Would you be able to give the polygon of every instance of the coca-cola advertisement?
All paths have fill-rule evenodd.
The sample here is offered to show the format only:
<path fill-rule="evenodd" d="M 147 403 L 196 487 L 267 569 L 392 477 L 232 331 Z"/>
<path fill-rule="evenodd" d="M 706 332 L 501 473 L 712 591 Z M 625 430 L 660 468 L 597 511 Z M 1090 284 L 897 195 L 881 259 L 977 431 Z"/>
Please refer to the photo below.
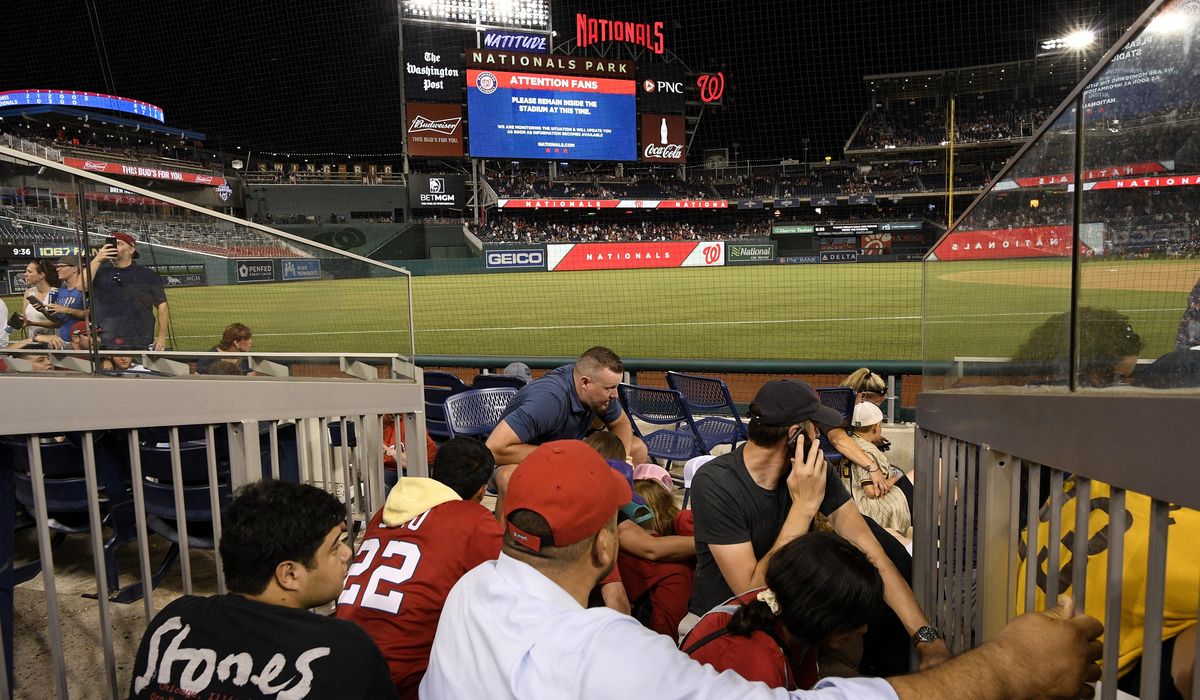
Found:
<path fill-rule="evenodd" d="M 461 105 L 432 103 L 408 102 L 406 106 L 406 130 L 409 155 L 413 157 L 425 157 L 423 156 L 461 158 L 464 154 L 464 147 Z"/>
<path fill-rule="evenodd" d="M 640 161 L 681 163 L 686 161 L 685 145 L 686 139 L 685 120 L 683 116 L 671 115 L 641 114 L 641 148 Z"/>

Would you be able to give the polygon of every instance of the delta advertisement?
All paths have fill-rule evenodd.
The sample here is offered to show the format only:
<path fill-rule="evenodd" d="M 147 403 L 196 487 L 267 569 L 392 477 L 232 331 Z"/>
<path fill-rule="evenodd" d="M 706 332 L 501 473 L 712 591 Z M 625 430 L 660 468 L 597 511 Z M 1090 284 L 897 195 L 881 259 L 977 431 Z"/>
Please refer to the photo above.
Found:
<path fill-rule="evenodd" d="M 693 242 L 592 243 L 566 244 L 547 244 L 546 249 L 546 269 L 553 271 L 566 271 L 620 269 L 635 269 L 724 266 L 726 242 Z"/>
<path fill-rule="evenodd" d="M 539 159 L 637 161 L 635 80 L 581 75 L 553 75 L 472 68 L 467 71 L 470 153 L 472 157 Z"/>
<path fill-rule="evenodd" d="M 939 261 L 1071 256 L 1072 252 L 1072 229 L 1066 226 L 1044 227 L 1019 228 L 999 230 L 954 231 L 943 239 L 933 250 L 933 257 Z M 1093 253 L 1086 243 L 1081 243 L 1081 250 L 1086 256 Z"/>

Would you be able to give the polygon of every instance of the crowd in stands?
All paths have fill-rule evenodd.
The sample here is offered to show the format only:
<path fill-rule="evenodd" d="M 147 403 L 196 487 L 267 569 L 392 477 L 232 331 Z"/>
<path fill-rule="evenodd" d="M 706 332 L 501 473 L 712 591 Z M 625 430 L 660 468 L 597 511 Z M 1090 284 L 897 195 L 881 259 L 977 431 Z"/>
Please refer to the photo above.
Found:
<path fill-rule="evenodd" d="M 655 177 L 645 174 L 639 174 L 626 177 L 572 173 L 552 179 L 544 173 L 525 170 L 512 170 L 507 172 L 489 173 L 485 178 L 499 198 L 564 198 L 587 199 L 714 199 L 718 196 L 709 188 L 701 184 L 690 184 L 673 177 Z"/>
<path fill-rule="evenodd" d="M 266 234 L 245 227 L 219 223 L 198 215 L 162 218 L 156 217 L 136 217 L 116 212 L 96 211 L 89 214 L 90 241 L 94 246 L 99 239 L 117 230 L 132 233 L 145 243 L 169 246 L 230 257 L 301 257 L 301 253 Z M 5 207 L 0 207 L 0 236 L 35 242 L 72 244 L 75 239 L 75 218 L 64 211 L 40 207 Z"/>
<path fill-rule="evenodd" d="M 671 473 L 651 462 L 614 395 L 623 367 L 617 355 L 600 346 L 520 388 L 487 441 L 456 437 L 438 446 L 425 478 L 400 474 L 357 544 L 345 537 L 345 505 L 321 489 L 283 479 L 260 481 L 239 490 L 223 514 L 220 560 L 229 594 L 206 597 L 188 595 L 171 602 L 149 622 L 133 664 L 130 697 L 141 699 L 181 686 L 191 693 L 232 695 L 258 680 L 247 670 L 265 662 L 295 666 L 298 682 L 315 697 L 428 699 L 633 697 L 858 698 L 877 700 L 938 695 L 989 698 L 1075 697 L 1098 672 L 1100 622 L 1064 608 L 1020 617 L 993 642 L 954 658 L 912 594 L 908 537 L 864 514 L 846 479 L 911 508 L 910 477 L 891 468 L 879 433 L 885 382 L 865 368 L 846 379 L 858 402 L 845 429 L 841 413 L 823 406 L 812 387 L 796 381 L 771 381 L 761 386 L 749 410 L 748 437 L 727 454 L 697 458 L 691 508 L 681 507 Z M 245 672 L 195 674 L 172 655 L 186 641 Z M 840 453 L 864 473 L 845 477 L 825 462 L 817 437 L 837 430 Z M 334 618 L 307 612 L 337 600 Z M 908 674 L 914 647 L 925 671 Z M 595 421 L 602 429 L 583 440 Z"/>
<path fill-rule="evenodd" d="M 901 194 L 940 190 L 944 188 L 945 175 L 925 173 L 919 166 L 877 167 L 866 172 L 842 166 L 816 168 L 807 173 L 754 174 L 693 176 L 686 184 L 674 178 L 655 179 L 645 176 L 631 178 L 626 182 L 595 180 L 554 180 L 530 173 L 488 175 L 488 181 L 500 198 L 519 199 L 553 198 L 570 199 L 781 199 L 868 194 Z M 980 170 L 956 175 L 956 188 L 979 189 L 987 182 L 987 174 Z"/>
<path fill-rule="evenodd" d="M 769 222 L 743 222 L 722 224 L 689 222 L 621 222 L 537 221 L 514 217 L 503 217 L 478 226 L 472 226 L 471 231 L 483 241 L 490 243 L 520 242 L 525 243 L 556 242 L 674 241 L 688 240 L 761 239 L 769 237 L 771 226 Z"/>
<path fill-rule="evenodd" d="M 1057 104 L 1055 99 L 1005 99 L 991 97 L 978 101 L 964 99 L 957 102 L 955 117 L 955 143 L 974 143 L 1006 140 L 1027 137 L 1043 122 Z M 947 139 L 947 115 L 944 105 L 935 105 L 924 102 L 873 109 L 865 118 L 851 145 L 850 150 L 925 147 L 942 145 Z"/>

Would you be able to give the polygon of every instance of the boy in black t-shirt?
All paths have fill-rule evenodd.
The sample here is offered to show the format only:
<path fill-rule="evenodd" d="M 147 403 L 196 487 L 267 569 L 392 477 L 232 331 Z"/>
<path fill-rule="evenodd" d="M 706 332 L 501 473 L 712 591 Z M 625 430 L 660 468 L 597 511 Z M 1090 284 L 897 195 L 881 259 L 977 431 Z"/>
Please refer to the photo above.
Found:
<path fill-rule="evenodd" d="M 386 663 L 372 640 L 354 623 L 313 614 L 307 610 L 328 603 L 340 594 L 352 554 L 345 542 L 345 508 L 335 497 L 314 487 L 282 481 L 262 481 L 244 487 L 223 513 L 220 552 L 229 594 L 209 597 L 185 596 L 167 605 L 148 626 L 135 660 L 130 698 L 228 698 L 397 698 Z"/>

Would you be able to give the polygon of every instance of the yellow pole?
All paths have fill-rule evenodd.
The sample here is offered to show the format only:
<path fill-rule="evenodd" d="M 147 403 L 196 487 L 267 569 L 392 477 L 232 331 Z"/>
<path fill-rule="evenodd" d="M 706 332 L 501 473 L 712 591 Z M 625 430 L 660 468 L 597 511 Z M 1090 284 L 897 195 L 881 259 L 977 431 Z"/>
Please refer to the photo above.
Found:
<path fill-rule="evenodd" d="M 952 95 L 949 102 L 948 109 L 947 154 L 947 226 L 952 226 L 954 219 L 953 188 L 955 125 L 955 100 Z"/>

